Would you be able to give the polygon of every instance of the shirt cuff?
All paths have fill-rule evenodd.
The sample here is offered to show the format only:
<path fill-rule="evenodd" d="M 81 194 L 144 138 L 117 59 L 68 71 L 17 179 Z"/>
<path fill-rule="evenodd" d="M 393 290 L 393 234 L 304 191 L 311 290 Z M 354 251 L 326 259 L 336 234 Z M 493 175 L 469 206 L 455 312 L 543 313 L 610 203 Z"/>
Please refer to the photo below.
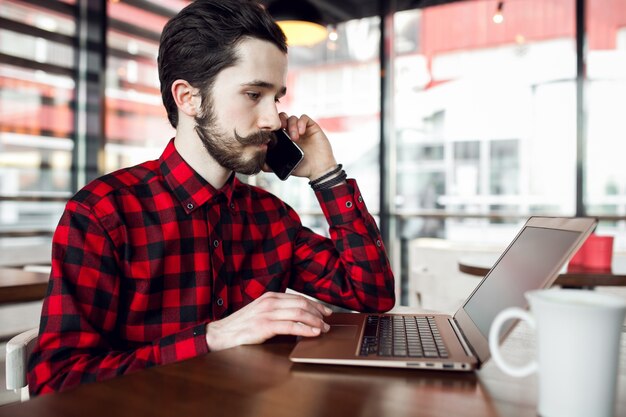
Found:
<path fill-rule="evenodd" d="M 206 340 L 206 323 L 202 323 L 172 335 L 164 337 L 158 341 L 158 349 L 160 354 L 158 360 L 158 364 L 167 364 L 195 357 L 208 352 L 208 346 Z"/>
<path fill-rule="evenodd" d="M 356 218 L 363 217 L 363 214 L 368 213 L 360 191 L 356 182 L 354 179 L 348 179 L 345 184 L 340 185 L 331 188 L 318 191 L 315 194 L 320 204 L 322 210 L 330 226 L 344 224 L 354 221 Z"/>

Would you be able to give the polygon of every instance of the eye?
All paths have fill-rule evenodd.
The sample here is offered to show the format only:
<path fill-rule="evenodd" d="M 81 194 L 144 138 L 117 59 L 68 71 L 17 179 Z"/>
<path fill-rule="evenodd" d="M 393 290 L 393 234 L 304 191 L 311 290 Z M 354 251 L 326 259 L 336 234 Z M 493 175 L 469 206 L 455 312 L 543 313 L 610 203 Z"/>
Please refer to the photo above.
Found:
<path fill-rule="evenodd" d="M 250 91 L 245 93 L 251 100 L 256 101 L 260 98 L 260 93 Z"/>

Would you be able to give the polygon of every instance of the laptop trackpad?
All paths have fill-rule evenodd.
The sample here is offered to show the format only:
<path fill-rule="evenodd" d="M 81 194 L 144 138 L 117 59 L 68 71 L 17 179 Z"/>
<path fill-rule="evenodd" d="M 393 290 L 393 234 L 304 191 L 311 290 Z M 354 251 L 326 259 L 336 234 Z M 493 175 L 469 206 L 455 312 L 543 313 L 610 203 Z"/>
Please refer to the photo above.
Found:
<path fill-rule="evenodd" d="M 356 335 L 358 330 L 358 326 L 354 325 L 340 325 L 334 324 L 336 325 L 332 325 L 327 335 L 332 338 L 338 340 L 353 340 Z"/>

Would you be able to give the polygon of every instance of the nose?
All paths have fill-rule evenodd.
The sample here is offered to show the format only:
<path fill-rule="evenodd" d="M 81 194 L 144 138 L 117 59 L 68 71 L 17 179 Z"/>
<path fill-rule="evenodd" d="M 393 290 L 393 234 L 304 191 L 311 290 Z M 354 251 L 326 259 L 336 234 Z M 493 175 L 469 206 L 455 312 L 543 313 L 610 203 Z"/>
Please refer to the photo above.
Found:
<path fill-rule="evenodd" d="M 281 121 L 279 117 L 279 113 L 277 108 L 276 103 L 272 102 L 271 104 L 268 103 L 261 111 L 258 120 L 258 126 L 260 130 L 264 130 L 273 131 L 279 129 L 281 126 Z"/>

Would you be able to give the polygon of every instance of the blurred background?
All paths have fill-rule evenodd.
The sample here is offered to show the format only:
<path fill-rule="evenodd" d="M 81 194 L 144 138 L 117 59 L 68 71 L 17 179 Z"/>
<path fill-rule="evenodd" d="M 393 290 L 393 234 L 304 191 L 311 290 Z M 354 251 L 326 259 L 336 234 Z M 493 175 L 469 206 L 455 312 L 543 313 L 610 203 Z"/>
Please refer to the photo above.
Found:
<path fill-rule="evenodd" d="M 626 250 L 626 22 L 626 2 L 619 0 L 476 0 L 458 1 L 310 0 L 327 32 L 316 42 L 289 48 L 288 94 L 279 104 L 282 112 L 311 115 L 325 130 L 349 176 L 357 179 L 369 208 L 379 222 L 397 278 L 401 304 L 453 308 L 479 281 L 458 275 L 456 260 L 466 254 L 502 251 L 529 215 L 598 216 L 601 220 L 598 233 L 615 236 L 615 252 Z M 48 264 L 50 238 L 68 198 L 87 182 L 101 174 L 158 157 L 173 134 L 160 98 L 156 61 L 160 32 L 166 21 L 189 2 L 181 0 L 0 0 L 0 265 L 16 266 Z M 272 175 L 262 174 L 243 180 L 266 188 L 283 198 L 300 213 L 304 224 L 325 235 L 327 226 L 307 181 L 293 178 L 283 183 Z M 426 303 L 424 293 L 441 295 L 439 299 Z M 457 274 L 444 283 L 443 274 Z"/>

